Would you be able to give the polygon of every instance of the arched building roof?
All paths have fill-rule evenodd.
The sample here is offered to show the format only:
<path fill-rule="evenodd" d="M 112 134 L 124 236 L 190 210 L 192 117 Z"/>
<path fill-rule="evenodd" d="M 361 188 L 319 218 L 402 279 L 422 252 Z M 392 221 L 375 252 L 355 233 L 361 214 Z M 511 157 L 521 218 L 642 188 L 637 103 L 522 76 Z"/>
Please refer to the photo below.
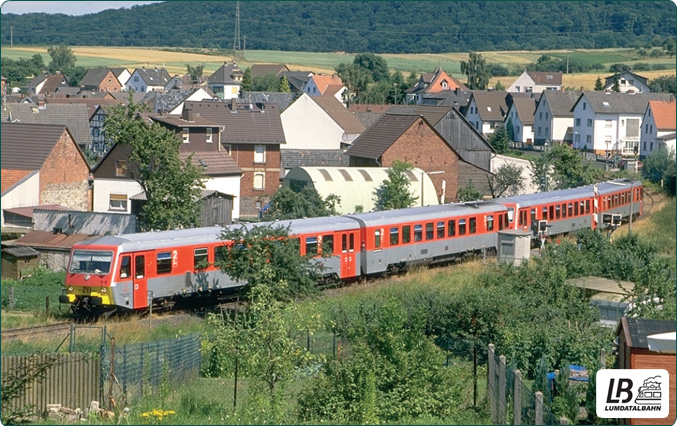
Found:
<path fill-rule="evenodd" d="M 356 206 L 362 206 L 364 212 L 374 211 L 375 205 L 374 194 L 376 190 L 387 177 L 387 168 L 368 167 L 364 168 L 354 167 L 297 167 L 290 170 L 284 179 L 283 186 L 295 189 L 310 185 L 324 198 L 332 194 L 339 196 L 341 201 L 337 208 L 339 214 L 347 214 L 356 212 Z M 416 205 L 421 205 L 421 191 L 423 186 L 423 205 L 438 205 L 439 203 L 434 185 L 430 178 L 422 169 L 414 168 L 408 174 L 410 184 L 410 190 L 414 196 L 418 197 Z"/>

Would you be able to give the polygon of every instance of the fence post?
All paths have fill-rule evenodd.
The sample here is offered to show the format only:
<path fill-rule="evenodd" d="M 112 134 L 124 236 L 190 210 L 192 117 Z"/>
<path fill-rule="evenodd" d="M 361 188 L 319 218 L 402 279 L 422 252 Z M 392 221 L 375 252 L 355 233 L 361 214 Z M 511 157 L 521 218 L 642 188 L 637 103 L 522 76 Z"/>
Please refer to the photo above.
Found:
<path fill-rule="evenodd" d="M 603 347 L 600 351 L 600 367 L 601 369 L 605 369 L 606 367 L 606 352 L 604 348 Z"/>
<path fill-rule="evenodd" d="M 522 407 L 521 398 L 521 382 L 522 376 L 521 372 L 518 368 L 514 373 L 513 396 L 513 419 L 514 417 L 513 425 L 521 425 L 521 405 Z"/>
<path fill-rule="evenodd" d="M 477 341 L 478 340 L 474 339 L 473 344 L 473 406 L 477 408 L 477 360 L 478 362 L 477 353 Z"/>
<path fill-rule="evenodd" d="M 9 309 L 12 310 L 14 309 L 15 302 L 14 291 L 15 290 L 14 286 L 10 286 L 9 289 L 9 296 L 8 294 L 9 300 Z"/>
<path fill-rule="evenodd" d="M 49 318 L 50 306 L 49 300 L 49 296 L 46 296 L 45 303 L 45 317 L 48 318 Z"/>
<path fill-rule="evenodd" d="M 498 368 L 499 366 L 499 378 L 498 401 L 498 424 L 505 424 L 506 414 L 506 358 L 503 354 L 499 358 L 500 362 Z"/>
<path fill-rule="evenodd" d="M 535 422 L 534 420 L 535 425 L 543 425 L 543 396 L 542 392 L 538 391 L 535 394 L 536 399 L 535 404 Z"/>
<path fill-rule="evenodd" d="M 333 338 L 332 340 L 333 348 L 333 358 L 335 361 L 337 357 L 337 353 L 336 348 L 337 350 L 336 341 L 336 332 L 334 329 L 332 334 Z"/>
<path fill-rule="evenodd" d="M 75 342 L 75 328 L 74 324 L 71 324 L 70 332 L 70 336 L 69 353 L 73 353 L 74 352 Z"/>
<path fill-rule="evenodd" d="M 127 397 L 127 382 L 128 376 L 127 371 L 128 373 L 127 366 L 127 345 L 123 345 L 123 375 L 124 375 L 122 383 L 123 388 L 123 392 L 125 396 L 125 400 Z"/>
<path fill-rule="evenodd" d="M 494 354 L 495 346 L 492 344 L 488 344 L 488 383 L 490 403 L 491 413 L 491 420 L 493 424 L 497 424 L 497 411 L 495 393 L 495 368 L 496 370 Z"/>

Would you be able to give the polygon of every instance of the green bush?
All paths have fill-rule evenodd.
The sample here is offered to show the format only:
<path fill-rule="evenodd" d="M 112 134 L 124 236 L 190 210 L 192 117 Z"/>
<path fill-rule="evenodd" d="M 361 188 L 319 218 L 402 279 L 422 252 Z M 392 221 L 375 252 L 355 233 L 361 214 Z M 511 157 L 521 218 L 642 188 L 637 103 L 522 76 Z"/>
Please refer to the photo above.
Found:
<path fill-rule="evenodd" d="M 49 296 L 50 304 L 57 305 L 59 296 L 65 280 L 65 272 L 56 272 L 41 268 L 36 268 L 31 275 L 31 276 L 19 281 L 8 279 L 3 280 L 0 290 L 1 303 L 3 309 L 9 308 L 9 288 L 14 287 L 14 309 L 22 311 L 37 311 L 44 312 L 45 302 L 45 298 Z"/>

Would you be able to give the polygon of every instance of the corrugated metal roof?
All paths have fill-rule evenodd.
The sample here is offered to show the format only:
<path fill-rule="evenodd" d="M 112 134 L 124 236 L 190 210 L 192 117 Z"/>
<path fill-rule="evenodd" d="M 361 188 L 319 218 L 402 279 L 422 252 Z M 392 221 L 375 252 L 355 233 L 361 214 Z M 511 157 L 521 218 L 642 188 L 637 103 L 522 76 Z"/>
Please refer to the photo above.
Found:
<path fill-rule="evenodd" d="M 14 242 L 16 246 L 23 246 L 52 249 L 70 249 L 73 245 L 89 238 L 92 238 L 88 235 L 82 234 L 66 234 L 32 230 Z"/>
<path fill-rule="evenodd" d="M 10 254 L 18 258 L 31 257 L 37 256 L 41 253 L 30 247 L 26 247 L 18 246 L 16 247 L 7 247 L 2 249 L 2 251 Z"/>
<path fill-rule="evenodd" d="M 340 197 L 341 201 L 337 208 L 338 212 L 342 214 L 348 214 L 356 211 L 356 206 L 362 206 L 364 211 L 375 210 L 375 191 L 387 177 L 388 168 L 324 167 L 295 167 L 288 172 L 283 182 L 283 186 L 289 187 L 293 181 L 306 183 L 316 190 L 324 198 L 332 194 Z M 425 205 L 435 205 L 439 203 L 434 185 L 429 176 L 420 169 L 414 168 L 408 175 L 410 182 L 410 192 L 417 197 L 420 204 L 421 197 L 421 177 L 423 174 L 424 200 Z"/>

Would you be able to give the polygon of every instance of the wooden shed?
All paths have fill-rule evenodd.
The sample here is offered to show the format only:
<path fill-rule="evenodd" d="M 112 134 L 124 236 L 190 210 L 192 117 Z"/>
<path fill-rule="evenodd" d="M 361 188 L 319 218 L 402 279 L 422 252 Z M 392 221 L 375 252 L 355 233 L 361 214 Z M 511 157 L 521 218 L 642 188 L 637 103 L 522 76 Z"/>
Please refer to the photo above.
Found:
<path fill-rule="evenodd" d="M 649 347 L 649 341 L 648 336 L 676 331 L 677 323 L 673 320 L 652 320 L 622 317 L 617 330 L 618 344 L 617 369 L 666 369 L 669 374 L 669 399 L 670 411 L 668 417 L 661 419 L 657 418 L 641 419 L 620 419 L 624 424 L 653 425 L 661 424 L 670 425 L 675 424 L 676 380 L 676 354 L 652 351 Z"/>
<path fill-rule="evenodd" d="M 19 280 L 24 277 L 29 275 L 31 270 L 39 266 L 39 252 L 31 247 L 16 246 L 11 246 L 2 249 L 1 258 L 1 273 L 2 279 L 10 279 Z"/>

